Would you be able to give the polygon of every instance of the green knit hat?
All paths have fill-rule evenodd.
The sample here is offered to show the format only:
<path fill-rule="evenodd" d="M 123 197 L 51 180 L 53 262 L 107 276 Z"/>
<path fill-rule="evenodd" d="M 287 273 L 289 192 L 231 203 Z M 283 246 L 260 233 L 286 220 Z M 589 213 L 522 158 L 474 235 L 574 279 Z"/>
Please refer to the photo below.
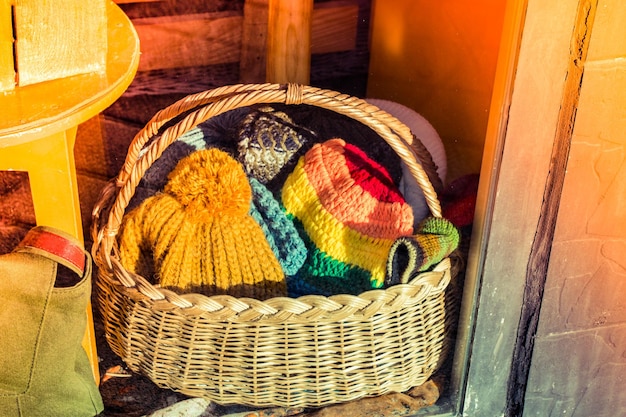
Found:
<path fill-rule="evenodd" d="M 121 261 L 124 267 L 145 277 L 154 276 L 157 282 L 163 287 L 185 292 L 198 292 L 206 294 L 228 294 L 238 297 L 248 297 L 263 299 L 286 295 L 286 286 L 282 269 L 267 240 L 261 227 L 250 215 L 252 193 L 250 185 L 241 165 L 225 152 L 214 148 L 195 152 L 181 160 L 169 176 L 164 191 L 147 199 L 124 217 L 119 241 Z"/>

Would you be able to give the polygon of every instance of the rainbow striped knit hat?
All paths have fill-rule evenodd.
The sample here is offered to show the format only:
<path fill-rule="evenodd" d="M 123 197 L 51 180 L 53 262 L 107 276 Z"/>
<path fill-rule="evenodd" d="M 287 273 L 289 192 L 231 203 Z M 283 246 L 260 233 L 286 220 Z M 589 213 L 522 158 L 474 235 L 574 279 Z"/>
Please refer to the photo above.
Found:
<path fill-rule="evenodd" d="M 280 264 L 270 246 L 261 227 L 250 214 L 252 194 L 251 187 L 241 165 L 225 152 L 214 148 L 195 152 L 181 160 L 169 176 L 164 191 L 148 198 L 124 216 L 122 229 L 119 237 L 120 259 L 125 268 L 146 277 L 154 276 L 162 287 L 188 292 L 197 292 L 209 295 L 221 294 L 262 299 L 286 295 L 285 277 Z"/>
<path fill-rule="evenodd" d="M 385 169 L 369 157 L 358 147 L 336 138 L 315 145 L 301 158 L 285 182 L 282 191 L 282 202 L 288 215 L 293 217 L 309 250 L 307 259 L 297 275 L 288 279 L 288 289 L 291 297 L 309 294 L 331 295 L 341 293 L 357 294 L 369 289 L 382 287 L 384 283 L 386 264 L 390 248 L 397 237 L 413 234 L 413 220 L 412 208 L 407 204 Z"/>

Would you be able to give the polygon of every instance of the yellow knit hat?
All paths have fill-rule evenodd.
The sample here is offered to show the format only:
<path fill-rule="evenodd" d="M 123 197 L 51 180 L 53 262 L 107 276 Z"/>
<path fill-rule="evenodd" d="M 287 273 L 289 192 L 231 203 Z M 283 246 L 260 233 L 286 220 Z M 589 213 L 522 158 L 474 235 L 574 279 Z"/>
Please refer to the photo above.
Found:
<path fill-rule="evenodd" d="M 189 292 L 198 292 L 210 295 L 226 293 L 238 297 L 265 299 L 286 294 L 286 285 L 281 267 L 260 226 L 249 214 L 252 195 L 250 185 L 241 165 L 225 152 L 213 148 L 195 152 L 181 160 L 169 176 L 164 191 L 145 200 L 125 216 L 119 242 L 121 261 L 125 268 L 146 277 L 154 276 L 162 287 Z"/>

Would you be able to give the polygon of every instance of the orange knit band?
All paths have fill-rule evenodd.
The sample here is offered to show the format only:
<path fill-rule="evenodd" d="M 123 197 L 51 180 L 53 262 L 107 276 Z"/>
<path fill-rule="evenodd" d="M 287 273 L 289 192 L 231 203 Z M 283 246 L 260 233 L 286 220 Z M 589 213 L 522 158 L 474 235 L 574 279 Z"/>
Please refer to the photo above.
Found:
<path fill-rule="evenodd" d="M 305 156 L 304 170 L 309 181 L 324 208 L 340 222 L 364 235 L 376 238 L 389 239 L 394 239 L 399 236 L 413 234 L 413 215 L 411 207 L 397 196 L 393 195 L 394 187 L 389 178 L 389 184 L 384 184 L 381 180 L 373 176 L 369 179 L 377 188 L 382 189 L 388 194 L 374 196 L 353 178 L 345 152 L 350 151 L 352 157 L 363 158 L 362 164 L 375 164 L 359 150 L 340 139 L 333 139 L 312 147 Z"/>

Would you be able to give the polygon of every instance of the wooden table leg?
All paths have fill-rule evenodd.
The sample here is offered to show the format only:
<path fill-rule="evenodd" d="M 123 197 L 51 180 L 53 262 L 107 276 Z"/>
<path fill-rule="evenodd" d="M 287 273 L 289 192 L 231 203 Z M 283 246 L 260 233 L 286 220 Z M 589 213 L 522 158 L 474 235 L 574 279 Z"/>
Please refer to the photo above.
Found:
<path fill-rule="evenodd" d="M 40 139 L 6 147 L 0 148 L 0 170 L 12 170 L 28 172 L 32 198 L 37 224 L 54 227 L 69 233 L 83 242 L 83 234 L 73 149 L 76 136 L 76 126 Z M 83 342 L 83 346 L 89 358 L 96 381 L 99 381 L 99 372 L 92 313 L 90 302 L 86 313 L 88 317 L 87 326 Z"/>

